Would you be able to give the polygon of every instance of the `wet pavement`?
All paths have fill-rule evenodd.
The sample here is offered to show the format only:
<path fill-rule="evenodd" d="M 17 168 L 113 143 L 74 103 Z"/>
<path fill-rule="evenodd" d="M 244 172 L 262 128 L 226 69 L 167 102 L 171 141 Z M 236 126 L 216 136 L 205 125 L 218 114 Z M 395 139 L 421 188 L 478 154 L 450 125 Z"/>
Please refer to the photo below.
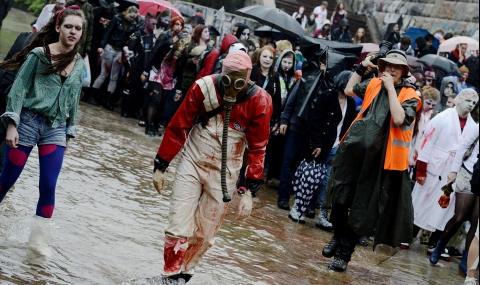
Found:
<path fill-rule="evenodd" d="M 81 103 L 78 120 L 78 137 L 74 139 L 66 156 L 57 186 L 56 207 L 51 223 L 52 238 L 50 244 L 52 256 L 44 258 L 36 255 L 28 249 L 27 243 L 38 197 L 38 151 L 33 151 L 19 180 L 0 206 L 0 284 L 157 284 L 163 267 L 163 230 L 167 224 L 170 190 L 165 190 L 163 196 L 158 195 L 151 184 L 153 159 L 161 139 L 144 136 L 144 129 L 137 126 L 138 120 L 121 118 L 117 107 L 116 113 Z M 321 256 L 322 247 L 332 238 L 332 233 L 315 228 L 315 220 L 308 218 L 303 226 L 288 219 L 288 212 L 276 208 L 276 189 L 265 187 L 254 200 L 253 216 L 244 221 L 235 220 L 239 197 L 234 197 L 213 248 L 204 256 L 189 284 L 239 284 L 243 285 L 286 284 L 463 284 L 463 278 L 458 276 L 458 259 L 448 262 L 440 261 L 436 267 L 429 266 L 425 245 L 413 244 L 408 251 L 380 245 L 374 253 L 371 247 L 357 247 L 346 273 L 336 273 L 326 269 L 331 260 Z M 12 28 L 28 32 L 32 17 L 13 8 L 0 32 L 0 56 L 4 56 L 12 39 L 3 35 L 13 34 Z"/>

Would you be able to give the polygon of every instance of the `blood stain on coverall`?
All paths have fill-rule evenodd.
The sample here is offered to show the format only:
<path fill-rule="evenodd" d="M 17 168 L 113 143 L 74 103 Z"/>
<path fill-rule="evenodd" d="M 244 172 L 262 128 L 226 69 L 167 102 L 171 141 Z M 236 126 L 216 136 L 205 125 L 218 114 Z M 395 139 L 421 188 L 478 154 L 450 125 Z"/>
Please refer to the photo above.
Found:
<path fill-rule="evenodd" d="M 435 128 L 431 128 L 433 129 L 428 133 L 425 134 L 424 139 L 421 146 L 421 149 L 423 149 L 426 143 L 430 140 L 431 140 L 435 131 Z"/>

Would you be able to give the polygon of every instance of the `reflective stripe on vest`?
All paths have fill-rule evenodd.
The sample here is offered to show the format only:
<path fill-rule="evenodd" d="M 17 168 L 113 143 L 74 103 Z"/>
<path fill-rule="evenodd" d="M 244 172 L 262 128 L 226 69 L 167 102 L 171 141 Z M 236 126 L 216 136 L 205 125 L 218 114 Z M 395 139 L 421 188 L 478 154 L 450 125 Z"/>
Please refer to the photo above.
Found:
<path fill-rule="evenodd" d="M 409 126 L 402 125 L 398 126 L 394 124 L 393 118 L 391 118 L 384 165 L 384 169 L 389 170 L 398 170 L 402 171 L 408 169 L 408 158 L 410 143 L 412 136 L 415 120 Z M 362 118 L 364 113 L 370 106 L 374 99 L 379 93 L 383 82 L 377 78 L 373 78 L 368 85 L 365 93 L 364 100 L 362 104 L 360 112 L 352 123 L 351 126 L 358 120 Z M 415 98 L 419 101 L 416 110 L 420 110 L 421 106 L 421 101 L 417 94 L 413 88 L 403 87 L 397 98 L 401 104 L 407 100 Z M 340 145 L 348 133 L 349 129 L 341 140 Z"/>

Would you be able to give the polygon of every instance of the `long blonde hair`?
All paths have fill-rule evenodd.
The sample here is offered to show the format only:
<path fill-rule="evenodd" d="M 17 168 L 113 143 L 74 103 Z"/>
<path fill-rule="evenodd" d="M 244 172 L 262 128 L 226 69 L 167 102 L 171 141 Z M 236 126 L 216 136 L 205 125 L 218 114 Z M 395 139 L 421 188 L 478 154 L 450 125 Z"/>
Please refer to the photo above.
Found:
<path fill-rule="evenodd" d="M 365 30 L 362 28 L 358 28 L 358 29 L 355 34 L 353 41 L 354 44 L 361 43 L 365 43 Z M 358 37 L 358 32 L 362 32 L 363 33 L 362 37 Z"/>

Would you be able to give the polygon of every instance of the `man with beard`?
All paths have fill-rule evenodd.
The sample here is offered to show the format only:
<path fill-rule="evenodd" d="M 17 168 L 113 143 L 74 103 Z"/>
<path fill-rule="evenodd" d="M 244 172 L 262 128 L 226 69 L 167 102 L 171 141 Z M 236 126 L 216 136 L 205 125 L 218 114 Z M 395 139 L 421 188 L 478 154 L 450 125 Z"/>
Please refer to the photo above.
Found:
<path fill-rule="evenodd" d="M 84 56 L 84 57 L 90 53 L 92 40 L 93 36 L 93 6 L 86 1 L 88 0 L 72 0 L 68 2 L 66 6 L 76 5 L 79 6 L 83 13 L 85 17 L 86 21 L 86 35 L 85 40 L 82 47 L 79 52 L 80 54 Z"/>

